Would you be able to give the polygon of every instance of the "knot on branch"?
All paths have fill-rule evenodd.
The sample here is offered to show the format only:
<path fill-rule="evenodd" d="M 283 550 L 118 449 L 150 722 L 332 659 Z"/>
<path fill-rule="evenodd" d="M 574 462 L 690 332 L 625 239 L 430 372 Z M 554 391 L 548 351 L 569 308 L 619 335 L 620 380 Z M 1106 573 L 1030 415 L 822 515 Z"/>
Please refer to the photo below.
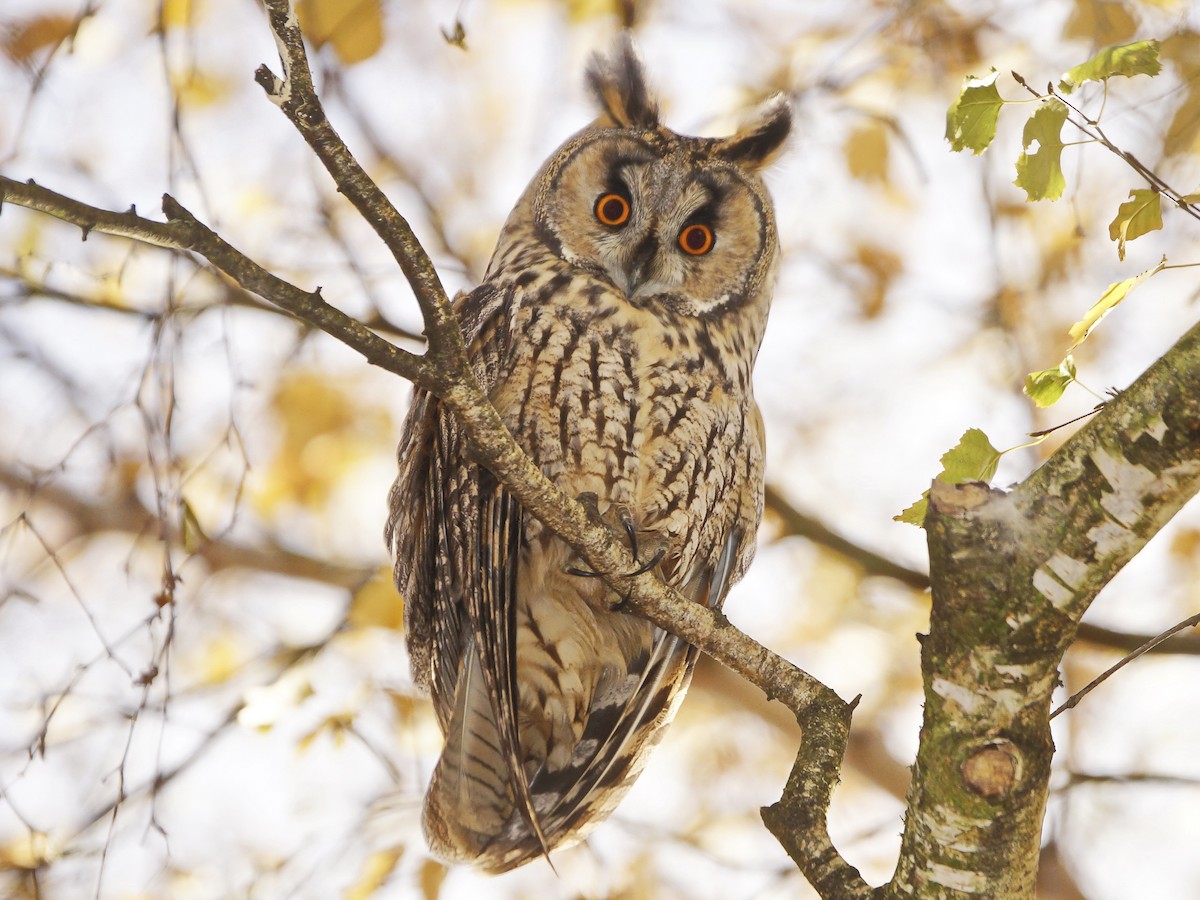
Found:
<path fill-rule="evenodd" d="M 955 484 L 935 479 L 931 486 L 929 501 L 932 508 L 945 515 L 960 517 L 987 504 L 993 494 L 1004 494 L 1000 491 L 993 491 L 986 482 L 971 482 Z"/>
<path fill-rule="evenodd" d="M 990 801 L 1002 799 L 1010 794 L 1020 779 L 1022 767 L 1022 753 L 1010 740 L 991 741 L 971 753 L 960 767 L 964 785 L 969 791 Z"/>

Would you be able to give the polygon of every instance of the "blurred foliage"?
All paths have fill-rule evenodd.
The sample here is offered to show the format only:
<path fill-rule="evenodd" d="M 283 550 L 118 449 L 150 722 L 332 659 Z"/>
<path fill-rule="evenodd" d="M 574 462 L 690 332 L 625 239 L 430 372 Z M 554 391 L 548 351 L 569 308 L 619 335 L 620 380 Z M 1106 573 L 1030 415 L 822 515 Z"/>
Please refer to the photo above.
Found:
<path fill-rule="evenodd" d="M 541 864 L 491 882 L 427 858 L 419 831 L 419 799 L 440 743 L 436 723 L 406 674 L 402 606 L 379 533 L 407 389 L 232 288 L 193 260 L 79 232 L 8 208 L 0 222 L 0 552 L 0 896 L 622 897 L 805 897 L 807 888 L 760 824 L 758 808 L 777 799 L 797 743 L 796 724 L 781 708 L 707 663 L 637 789 L 590 841 Z M 452 291 L 481 273 L 508 208 L 549 148 L 587 120 L 580 78 L 588 53 L 633 25 L 670 124 L 686 131 L 725 133 L 748 106 L 780 90 L 794 99 L 798 127 L 790 151 L 770 175 L 786 257 L 756 384 L 768 423 L 771 483 L 831 529 L 919 570 L 922 538 L 890 517 L 936 475 L 952 482 L 1018 478 L 1071 431 L 1054 427 L 1098 401 L 1077 379 L 1124 384 L 1195 317 L 1187 271 L 1195 222 L 1116 157 L 1070 131 L 1071 106 L 1192 201 L 1200 184 L 1200 24 L 1187 3 L 1078 0 L 1019 5 L 863 0 L 843 6 L 617 0 L 500 0 L 470 4 L 303 1 L 297 5 L 334 123 L 426 242 Z M 169 0 L 151 5 L 15 0 L 0 15 L 0 169 L 111 207 L 150 214 L 164 190 L 184 199 L 233 244 L 278 274 L 396 335 L 418 320 L 393 260 L 346 206 L 250 78 L 256 64 L 277 65 L 259 6 L 231 0 Z M 918 631 L 925 627 L 928 598 L 768 519 L 751 574 L 729 599 L 732 619 L 861 704 L 834 818 L 838 845 L 876 882 L 889 876 L 919 714 Z M 1144 659 L 1113 684 L 1063 719 L 1061 790 L 1046 835 L 1090 897 L 1131 896 L 1119 861 L 1137 857 L 1177 895 L 1200 876 L 1185 846 L 1196 733 L 1177 709 L 1189 700 L 1135 675 L 1164 670 Z M 1195 611 L 1200 528 L 1192 516 L 1096 611 L 1148 632 Z M 1178 775 L 1168 797 L 1139 783 L 1079 786 L 1086 772 Z M 1078 684 L 1113 662 L 1112 650 L 1072 655 L 1063 677 Z M 1136 287 L 1123 328 L 1095 328 Z M 1053 433 L 1036 447 L 1020 442 L 1033 430 Z"/>

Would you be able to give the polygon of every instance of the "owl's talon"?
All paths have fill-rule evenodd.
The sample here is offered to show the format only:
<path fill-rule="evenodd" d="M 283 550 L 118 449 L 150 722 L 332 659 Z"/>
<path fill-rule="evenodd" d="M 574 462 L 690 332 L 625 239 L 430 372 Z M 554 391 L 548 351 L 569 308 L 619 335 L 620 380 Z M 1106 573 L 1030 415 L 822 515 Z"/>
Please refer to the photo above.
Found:
<path fill-rule="evenodd" d="M 566 568 L 564 571 L 568 574 L 580 577 L 597 578 L 602 577 L 602 573 L 589 570 L 586 570 L 571 566 Z"/>
<path fill-rule="evenodd" d="M 666 553 L 666 547 L 658 549 L 650 560 L 632 572 L 627 573 L 625 577 L 635 577 L 651 570 L 663 559 Z M 634 557 L 634 562 L 638 560 L 635 552 Z"/>
<path fill-rule="evenodd" d="M 638 576 L 653 569 L 665 557 L 666 548 L 659 548 L 651 559 L 633 571 L 621 576 L 630 578 Z M 571 566 L 563 570 L 568 574 L 580 577 L 598 578 L 604 576 L 602 573 Z M 635 554 L 635 562 L 637 561 Z"/>
<path fill-rule="evenodd" d="M 615 507 L 617 517 L 628 538 L 629 546 L 634 562 L 639 562 L 638 539 L 632 516 L 628 508 L 622 505 L 619 505 Z"/>

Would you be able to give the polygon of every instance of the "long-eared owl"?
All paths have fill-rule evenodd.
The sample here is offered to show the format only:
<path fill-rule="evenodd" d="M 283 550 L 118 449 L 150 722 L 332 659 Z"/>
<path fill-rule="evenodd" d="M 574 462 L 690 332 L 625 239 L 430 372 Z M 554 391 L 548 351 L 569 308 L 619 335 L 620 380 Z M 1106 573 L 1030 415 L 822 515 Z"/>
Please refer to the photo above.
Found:
<path fill-rule="evenodd" d="M 664 128 L 630 41 L 623 39 L 611 57 L 593 59 L 587 78 L 602 112 L 554 152 L 531 182 L 506 221 L 482 285 L 454 301 L 475 371 L 517 442 L 553 483 L 625 538 L 639 563 L 695 602 L 717 607 L 751 561 L 763 502 L 764 427 L 752 393 L 751 375 L 766 323 L 778 258 L 775 216 L 758 171 L 778 152 L 791 126 L 790 109 L 781 97 L 768 102 L 747 126 L 728 138 L 690 138 Z M 463 432 L 437 398 L 417 390 L 399 443 L 399 477 L 391 492 L 387 539 L 395 554 L 414 678 L 430 691 L 445 743 L 424 802 L 423 826 L 432 850 L 442 858 L 502 872 L 584 837 L 626 793 L 683 697 L 696 659 L 695 648 L 628 612 L 571 548 L 525 511 L 488 470 L 475 463 Z"/>

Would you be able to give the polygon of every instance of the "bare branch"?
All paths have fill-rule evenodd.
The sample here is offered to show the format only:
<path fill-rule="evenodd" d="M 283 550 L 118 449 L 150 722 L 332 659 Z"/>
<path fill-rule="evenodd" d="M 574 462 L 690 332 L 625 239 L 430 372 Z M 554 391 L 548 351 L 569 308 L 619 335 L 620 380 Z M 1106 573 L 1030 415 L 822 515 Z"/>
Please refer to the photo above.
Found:
<path fill-rule="evenodd" d="M 1064 711 L 1074 708 L 1085 696 L 1118 671 L 1142 655 L 1152 651 L 1180 631 L 1200 625 L 1200 613 L 1180 622 L 1146 642 L 1095 678 L 1051 713 L 1050 718 L 1054 718 Z"/>

